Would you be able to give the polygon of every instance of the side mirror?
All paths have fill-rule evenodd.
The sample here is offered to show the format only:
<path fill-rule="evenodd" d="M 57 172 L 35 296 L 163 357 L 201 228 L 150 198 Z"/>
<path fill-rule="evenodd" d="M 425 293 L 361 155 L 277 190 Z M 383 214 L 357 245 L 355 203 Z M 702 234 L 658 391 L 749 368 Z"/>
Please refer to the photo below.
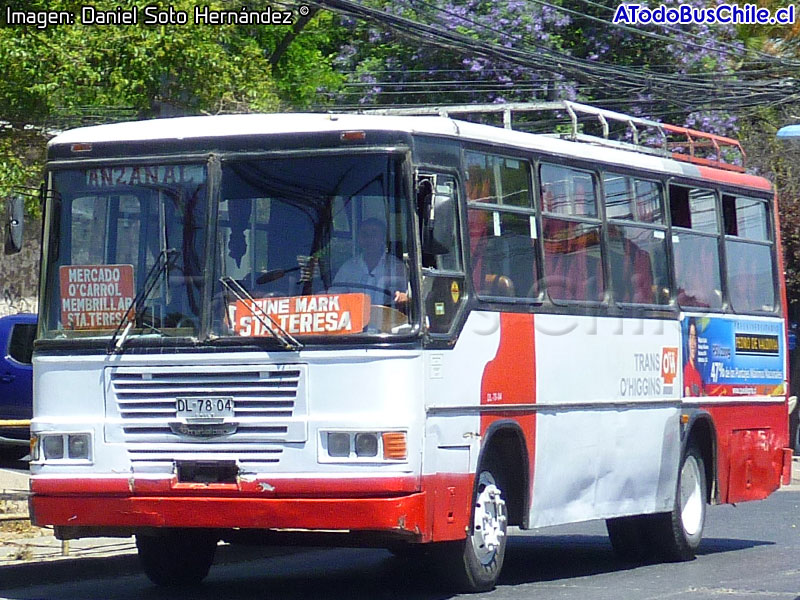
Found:
<path fill-rule="evenodd" d="M 6 255 L 18 253 L 22 249 L 23 241 L 24 215 L 24 200 L 22 196 L 11 196 L 7 202 L 7 217 L 5 225 L 5 239 L 4 252 Z"/>

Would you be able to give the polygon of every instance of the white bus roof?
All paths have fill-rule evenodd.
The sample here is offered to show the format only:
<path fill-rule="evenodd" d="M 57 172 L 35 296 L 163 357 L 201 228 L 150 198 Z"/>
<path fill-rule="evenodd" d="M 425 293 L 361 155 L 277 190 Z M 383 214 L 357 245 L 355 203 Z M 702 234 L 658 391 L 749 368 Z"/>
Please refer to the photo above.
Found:
<path fill-rule="evenodd" d="M 125 122 L 73 129 L 60 134 L 50 140 L 49 146 L 116 142 L 175 141 L 195 138 L 234 137 L 361 130 L 366 131 L 393 131 L 415 134 L 442 136 L 542 152 L 567 158 L 572 157 L 604 164 L 638 168 L 650 171 L 694 178 L 699 178 L 765 190 L 771 189 L 768 181 L 763 178 L 699 165 L 650 154 L 574 141 L 438 116 L 390 116 L 355 114 L 283 113 L 279 114 L 250 114 L 182 117 Z"/>

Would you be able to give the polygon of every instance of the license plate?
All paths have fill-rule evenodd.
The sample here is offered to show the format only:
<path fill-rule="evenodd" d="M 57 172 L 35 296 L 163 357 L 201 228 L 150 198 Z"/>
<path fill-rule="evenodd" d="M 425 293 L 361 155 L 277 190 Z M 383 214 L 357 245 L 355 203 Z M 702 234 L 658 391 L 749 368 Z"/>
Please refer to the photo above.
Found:
<path fill-rule="evenodd" d="M 176 398 L 176 417 L 188 420 L 221 420 L 234 417 L 234 401 L 232 397 L 184 397 L 180 398 Z"/>

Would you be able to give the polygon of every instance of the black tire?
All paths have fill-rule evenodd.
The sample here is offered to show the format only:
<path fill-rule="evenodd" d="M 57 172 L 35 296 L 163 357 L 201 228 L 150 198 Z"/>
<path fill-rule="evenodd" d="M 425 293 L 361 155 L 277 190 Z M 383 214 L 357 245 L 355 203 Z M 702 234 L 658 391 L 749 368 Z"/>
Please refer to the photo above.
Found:
<path fill-rule="evenodd" d="M 684 454 L 679 472 L 674 506 L 672 512 L 653 515 L 650 521 L 650 536 L 660 557 L 664 560 L 674 562 L 687 561 L 694 558 L 701 542 L 704 528 L 708 490 L 704 462 L 701 451 L 695 445 L 689 444 Z"/>
<path fill-rule="evenodd" d="M 154 535 L 136 534 L 136 543 L 140 562 L 147 577 L 155 584 L 161 586 L 196 585 L 206 577 L 213 562 L 218 540 L 216 536 L 204 530 L 184 529 L 186 530 L 163 530 Z"/>
<path fill-rule="evenodd" d="M 438 557 L 437 561 L 453 591 L 471 593 L 491 590 L 495 586 L 503 565 L 507 538 L 507 513 L 502 484 L 499 476 L 500 470 L 487 464 L 479 470 L 473 498 L 471 531 L 464 540 L 437 544 L 436 553 Z"/>
<path fill-rule="evenodd" d="M 606 525 L 612 547 L 616 555 L 621 559 L 628 562 L 642 563 L 652 556 L 652 546 L 648 538 L 649 532 L 649 515 L 637 515 L 633 516 L 606 519 Z"/>

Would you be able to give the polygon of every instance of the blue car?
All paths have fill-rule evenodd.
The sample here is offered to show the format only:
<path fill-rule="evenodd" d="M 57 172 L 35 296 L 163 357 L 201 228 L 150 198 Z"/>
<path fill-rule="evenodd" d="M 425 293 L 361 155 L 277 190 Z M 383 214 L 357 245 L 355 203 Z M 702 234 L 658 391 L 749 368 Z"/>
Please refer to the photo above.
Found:
<path fill-rule="evenodd" d="M 28 424 L 12 423 L 22 421 L 29 421 L 32 416 L 32 368 L 31 359 L 37 324 L 37 317 L 33 314 L 22 313 L 0 318 L 0 447 L 7 446 L 29 447 L 29 428 Z"/>

